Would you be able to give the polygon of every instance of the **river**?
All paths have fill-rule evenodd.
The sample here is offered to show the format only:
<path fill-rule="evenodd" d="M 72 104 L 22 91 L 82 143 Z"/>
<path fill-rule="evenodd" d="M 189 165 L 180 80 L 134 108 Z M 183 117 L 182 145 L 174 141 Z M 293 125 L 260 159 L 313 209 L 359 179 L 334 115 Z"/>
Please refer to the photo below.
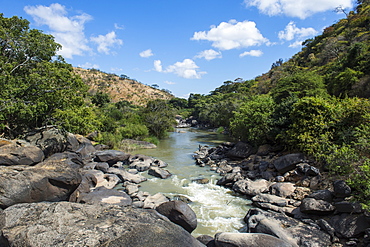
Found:
<path fill-rule="evenodd" d="M 141 186 L 140 190 L 153 194 L 160 192 L 170 197 L 181 195 L 185 196 L 192 201 L 189 205 L 197 215 L 198 225 L 192 234 L 196 237 L 203 234 L 214 236 L 218 232 L 238 232 L 244 225 L 242 220 L 250 207 L 250 201 L 242 197 L 236 195 L 229 189 L 216 185 L 216 183 L 220 176 L 208 167 L 200 167 L 195 165 L 195 161 L 192 156 L 197 149 L 199 145 L 205 145 L 214 146 L 228 140 L 227 136 L 210 132 L 193 129 L 179 129 L 171 133 L 169 137 L 161 141 L 156 149 L 142 149 L 134 151 L 137 154 L 142 154 L 155 157 L 169 164 L 167 169 L 174 175 L 167 179 L 160 179 L 147 175 L 148 181 L 140 184 Z M 211 181 L 207 184 L 199 184 L 193 181 L 198 178 L 207 178 Z"/>

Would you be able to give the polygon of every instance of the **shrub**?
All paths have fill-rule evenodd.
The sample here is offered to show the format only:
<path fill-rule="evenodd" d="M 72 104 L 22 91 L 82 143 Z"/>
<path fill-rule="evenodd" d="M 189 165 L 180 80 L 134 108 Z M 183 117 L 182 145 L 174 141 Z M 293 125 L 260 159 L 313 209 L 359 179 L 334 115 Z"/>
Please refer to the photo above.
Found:
<path fill-rule="evenodd" d="M 234 112 L 234 116 L 231 122 L 231 130 L 234 136 L 252 143 L 253 144 L 257 145 L 265 143 L 269 138 L 271 133 L 272 127 L 272 120 L 271 116 L 274 110 L 275 106 L 273 99 L 267 95 L 259 95 L 254 97 L 250 100 L 243 103 L 238 111 Z"/>

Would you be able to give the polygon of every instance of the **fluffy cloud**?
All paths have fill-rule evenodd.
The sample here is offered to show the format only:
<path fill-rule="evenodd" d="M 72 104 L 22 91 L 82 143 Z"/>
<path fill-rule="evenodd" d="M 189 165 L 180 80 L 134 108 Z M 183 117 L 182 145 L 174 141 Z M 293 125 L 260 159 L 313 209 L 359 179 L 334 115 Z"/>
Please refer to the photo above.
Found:
<path fill-rule="evenodd" d="M 139 57 L 147 58 L 152 56 L 155 54 L 153 54 L 151 49 L 146 49 L 148 50 L 142 51 L 139 55 L 141 56 Z"/>
<path fill-rule="evenodd" d="M 214 47 L 223 50 L 231 50 L 231 49 L 247 47 L 260 45 L 265 43 L 269 43 L 268 39 L 264 38 L 260 32 L 256 27 L 256 23 L 251 21 L 238 22 L 235 20 L 231 20 L 228 22 L 222 22 L 217 26 L 211 26 L 211 29 L 209 31 L 205 31 L 195 32 L 191 40 L 207 40 L 213 42 L 212 45 Z"/>
<path fill-rule="evenodd" d="M 278 33 L 278 36 L 280 40 L 290 41 L 295 40 L 293 44 L 290 45 L 290 47 L 299 47 L 304 40 L 305 39 L 309 37 L 315 36 L 318 32 L 315 29 L 311 28 L 300 28 L 296 27 L 295 23 L 291 21 L 285 28 L 285 30 Z"/>
<path fill-rule="evenodd" d="M 209 61 L 210 60 L 212 60 L 218 58 L 222 58 L 222 56 L 221 52 L 216 51 L 212 49 L 208 49 L 210 50 L 205 50 L 199 53 L 194 57 L 197 58 L 204 58 Z"/>
<path fill-rule="evenodd" d="M 263 13 L 271 16 L 275 15 L 279 15 L 283 14 L 292 17 L 297 17 L 303 19 L 316 13 L 330 10 L 334 10 L 336 7 L 341 6 L 344 8 L 352 8 L 352 0 L 244 0 L 245 6 L 255 6 Z"/>
<path fill-rule="evenodd" d="M 240 54 L 239 57 L 250 56 L 259 57 L 263 55 L 263 52 L 260 50 L 250 50 L 252 51 L 247 51 Z"/>
<path fill-rule="evenodd" d="M 84 63 L 86 64 L 79 65 L 77 66 L 82 68 L 89 69 L 93 68 L 95 69 L 99 69 L 99 65 L 95 64 L 92 64 L 88 62 Z"/>
<path fill-rule="evenodd" d="M 203 74 L 206 74 L 206 72 L 199 71 L 199 68 L 192 59 L 185 59 L 181 62 L 177 62 L 174 64 L 169 66 L 165 69 L 163 69 L 162 65 L 160 60 L 155 60 L 154 63 L 154 69 L 158 72 L 169 73 L 173 73 L 181 77 L 188 79 L 200 79 Z"/>
<path fill-rule="evenodd" d="M 154 63 L 154 67 L 155 71 L 159 72 L 163 72 L 163 70 L 162 65 L 160 60 L 155 60 Z"/>
<path fill-rule="evenodd" d="M 100 35 L 96 37 L 91 37 L 91 41 L 97 44 L 98 46 L 97 50 L 101 53 L 110 54 L 110 48 L 115 46 L 116 45 L 122 45 L 123 43 L 123 41 L 117 38 L 116 33 L 113 31 L 105 35 Z"/>
<path fill-rule="evenodd" d="M 67 12 L 64 6 L 57 3 L 53 3 L 49 7 L 40 5 L 34 6 L 27 6 L 24 8 L 25 12 L 31 16 L 35 21 L 37 25 L 47 25 L 50 29 L 52 34 L 55 38 L 56 42 L 61 44 L 63 46 L 61 51 L 59 51 L 59 54 L 67 58 L 71 58 L 75 55 L 83 55 L 83 53 L 90 50 L 88 45 L 88 41 L 85 37 L 84 30 L 84 26 L 86 22 L 92 20 L 92 17 L 90 15 L 83 13 L 79 15 L 68 17 Z"/>

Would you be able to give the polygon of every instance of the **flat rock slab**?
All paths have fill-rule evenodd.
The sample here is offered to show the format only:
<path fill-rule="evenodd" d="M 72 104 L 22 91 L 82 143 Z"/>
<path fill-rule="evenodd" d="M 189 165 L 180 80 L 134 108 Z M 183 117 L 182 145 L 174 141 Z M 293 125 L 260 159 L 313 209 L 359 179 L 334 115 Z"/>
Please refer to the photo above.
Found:
<path fill-rule="evenodd" d="M 21 247 L 28 247 L 51 246 L 57 247 L 74 246 L 84 246 L 95 247 L 102 246 L 109 247 L 128 246 L 132 247 L 157 246 L 199 247 L 204 245 L 194 238 L 184 229 L 168 220 L 154 211 L 110 205 L 91 205 L 66 202 L 60 202 L 56 203 L 28 203 L 15 205 L 4 210 L 0 215 L 4 222 L 4 226 L 0 232 L 0 243 L 7 244 L 4 246 Z"/>
<path fill-rule="evenodd" d="M 215 245 L 218 247 L 230 247 L 228 246 L 242 247 L 246 246 L 251 247 L 292 247 L 292 245 L 280 239 L 270 235 L 265 234 L 251 233 L 218 233 L 215 238 Z"/>
<path fill-rule="evenodd" d="M 79 185 L 82 179 L 79 172 L 80 162 L 78 155 L 70 153 L 58 153 L 51 156 L 43 162 L 40 163 L 34 166 L 0 166 L 0 207 L 5 208 L 18 203 L 36 202 L 45 201 L 54 201 L 67 200 L 69 196 Z"/>
<path fill-rule="evenodd" d="M 0 147 L 0 165 L 32 165 L 42 161 L 44 159 L 44 155 L 43 151 L 39 148 L 35 146 L 29 145 L 31 146 L 23 146 L 15 145 L 9 144 L 11 145 L 5 145 Z"/>

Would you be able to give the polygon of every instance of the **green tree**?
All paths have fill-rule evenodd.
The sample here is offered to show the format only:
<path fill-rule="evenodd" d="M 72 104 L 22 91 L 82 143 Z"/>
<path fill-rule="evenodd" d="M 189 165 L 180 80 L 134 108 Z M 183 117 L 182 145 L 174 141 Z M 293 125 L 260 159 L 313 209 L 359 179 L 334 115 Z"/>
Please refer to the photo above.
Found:
<path fill-rule="evenodd" d="M 277 103 L 281 102 L 285 99 L 293 95 L 298 98 L 309 96 L 324 96 L 327 94 L 323 78 L 315 72 L 305 71 L 298 71 L 300 72 L 295 72 L 291 75 L 282 78 L 278 81 L 276 86 L 272 90 L 272 96 Z"/>
<path fill-rule="evenodd" d="M 270 139 L 270 135 L 272 130 L 272 126 L 273 120 L 271 116 L 274 111 L 275 104 L 272 98 L 268 95 L 258 95 L 247 101 L 241 105 L 239 110 L 235 112 L 234 117 L 231 122 L 231 128 L 233 135 L 251 143 L 257 145 L 266 143 L 266 141 Z"/>
<path fill-rule="evenodd" d="M 173 126 L 175 123 L 175 114 L 172 108 L 163 100 L 153 100 L 148 102 L 146 108 L 142 112 L 142 116 L 145 124 L 149 130 L 150 134 L 158 138 L 163 138 L 167 136 L 168 131 L 172 130 Z"/>
<path fill-rule="evenodd" d="M 30 30 L 28 21 L 18 17 L 6 18 L 0 13 L 0 116 L 0 132 L 10 137 L 14 137 L 31 128 L 39 127 L 46 124 L 54 124 L 57 120 L 52 115 L 58 110 L 64 110 L 75 107 L 84 105 L 84 101 L 82 96 L 86 93 L 86 88 L 79 77 L 74 74 L 72 66 L 68 64 L 60 57 L 56 57 L 56 52 L 62 47 L 55 42 L 53 37 L 42 33 L 41 31 L 33 29 Z"/>

